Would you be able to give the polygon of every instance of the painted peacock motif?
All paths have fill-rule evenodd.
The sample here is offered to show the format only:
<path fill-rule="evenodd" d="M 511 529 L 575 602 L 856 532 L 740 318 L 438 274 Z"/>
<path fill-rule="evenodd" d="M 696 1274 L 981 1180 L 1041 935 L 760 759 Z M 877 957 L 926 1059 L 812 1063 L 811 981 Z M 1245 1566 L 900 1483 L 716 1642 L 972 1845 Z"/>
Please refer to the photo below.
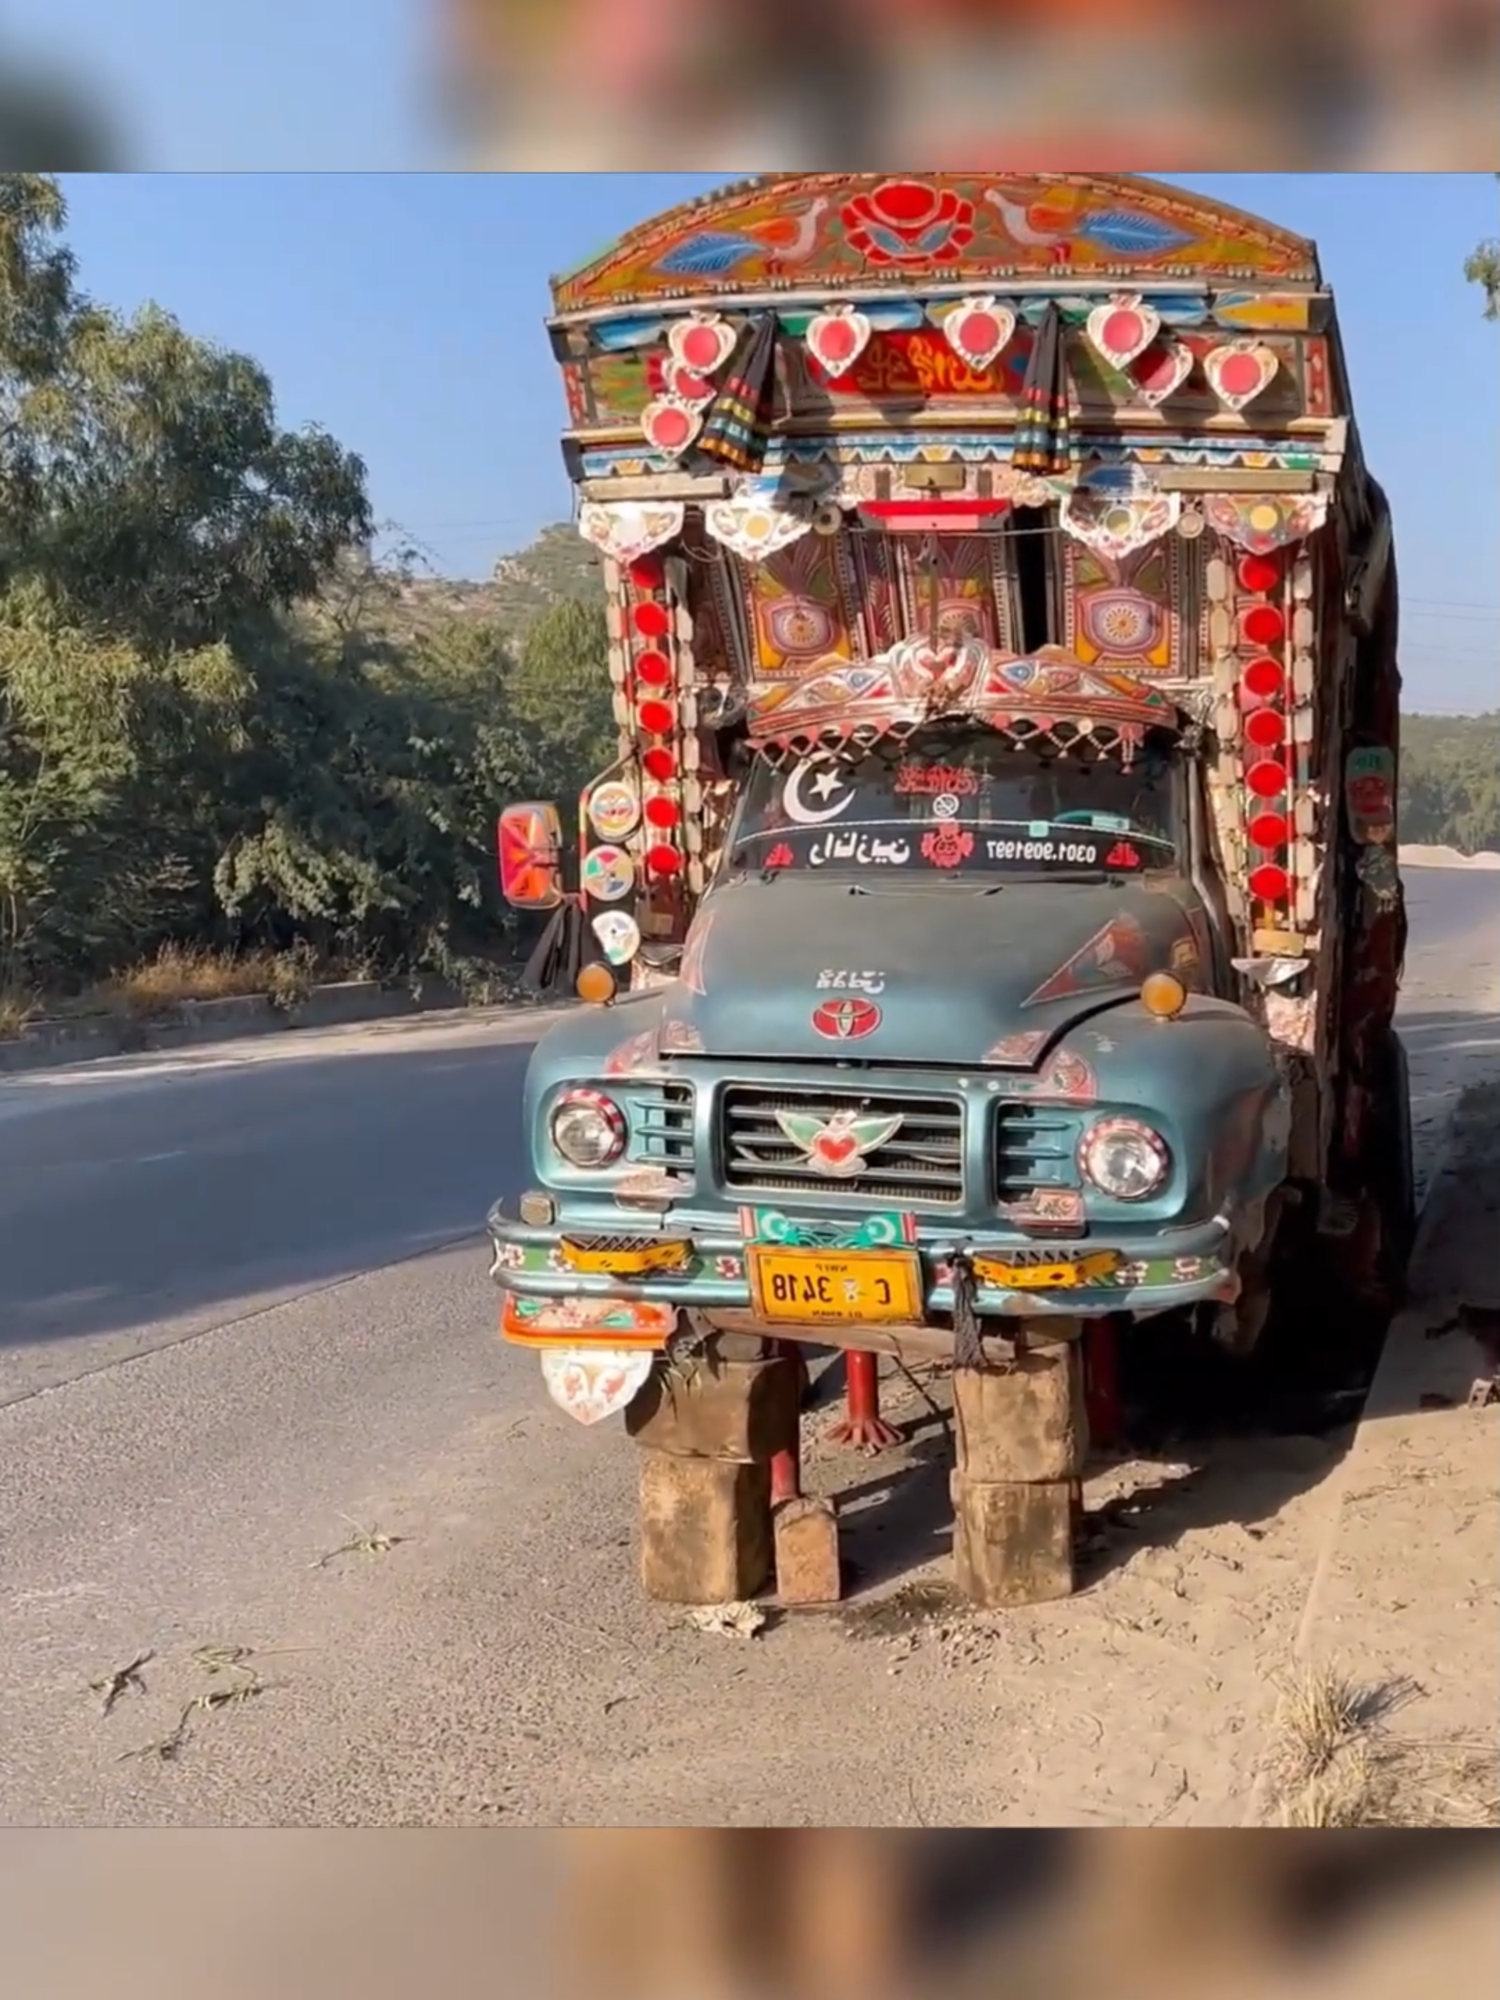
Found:
<path fill-rule="evenodd" d="M 703 231 L 675 244 L 659 261 L 656 268 L 667 275 L 706 278 L 725 275 L 754 260 L 762 260 L 772 272 L 801 264 L 811 257 L 817 245 L 819 225 L 831 202 L 819 195 L 797 214 L 773 217 L 749 224 L 737 232 Z"/>
<path fill-rule="evenodd" d="M 1061 250 L 1078 238 L 1124 257 L 1165 256 L 1194 242 L 1194 236 L 1156 216 L 1129 209 L 1076 209 L 1067 189 L 1029 203 L 1018 201 L 1000 188 L 987 188 L 984 199 L 998 211 L 1007 233 L 1016 244 Z"/>

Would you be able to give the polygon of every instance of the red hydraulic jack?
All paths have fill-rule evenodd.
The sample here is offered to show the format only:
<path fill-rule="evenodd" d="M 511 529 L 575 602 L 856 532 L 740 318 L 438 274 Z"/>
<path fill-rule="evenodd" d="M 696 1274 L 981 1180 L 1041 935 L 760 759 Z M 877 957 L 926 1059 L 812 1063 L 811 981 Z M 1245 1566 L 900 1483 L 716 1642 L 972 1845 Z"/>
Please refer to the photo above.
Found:
<path fill-rule="evenodd" d="M 846 1350 L 843 1355 L 846 1377 L 846 1415 L 844 1420 L 830 1429 L 827 1435 L 830 1443 L 868 1450 L 888 1449 L 900 1442 L 900 1433 L 881 1418 L 879 1408 L 878 1356 L 866 1350 Z"/>

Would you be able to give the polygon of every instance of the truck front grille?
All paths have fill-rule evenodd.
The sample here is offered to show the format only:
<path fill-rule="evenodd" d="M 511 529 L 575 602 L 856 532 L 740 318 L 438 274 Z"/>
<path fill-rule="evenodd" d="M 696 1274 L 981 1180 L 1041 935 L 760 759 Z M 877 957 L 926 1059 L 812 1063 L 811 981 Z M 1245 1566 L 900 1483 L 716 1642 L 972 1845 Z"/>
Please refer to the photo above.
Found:
<path fill-rule="evenodd" d="M 722 1095 L 720 1117 L 724 1179 L 729 1191 L 833 1195 L 919 1207 L 952 1207 L 963 1202 L 964 1113 L 961 1100 L 938 1097 L 729 1086 Z M 854 1172 L 833 1172 L 808 1142 L 833 1121 L 849 1126 L 855 1150 L 845 1159 Z M 878 1136 L 880 1123 L 896 1121 L 888 1137 Z"/>
<path fill-rule="evenodd" d="M 1020 1201 L 1035 1188 L 1068 1188 L 1080 1185 L 1075 1159 L 1081 1124 L 1075 1115 L 1053 1107 L 1014 1102 L 997 1106 L 995 1150 L 996 1199 L 1002 1206 Z"/>
<path fill-rule="evenodd" d="M 694 1088 L 691 1083 L 672 1081 L 630 1089 L 625 1098 L 630 1134 L 628 1157 L 634 1163 L 658 1165 L 682 1173 L 691 1172 L 694 1162 Z"/>

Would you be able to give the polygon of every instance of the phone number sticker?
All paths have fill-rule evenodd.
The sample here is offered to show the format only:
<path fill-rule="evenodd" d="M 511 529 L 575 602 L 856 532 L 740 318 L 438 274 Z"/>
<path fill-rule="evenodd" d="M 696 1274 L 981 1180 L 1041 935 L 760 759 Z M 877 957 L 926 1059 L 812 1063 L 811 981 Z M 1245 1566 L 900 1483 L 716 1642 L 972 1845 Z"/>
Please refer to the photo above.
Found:
<path fill-rule="evenodd" d="M 999 838 L 986 840 L 985 849 L 988 858 L 994 860 L 1024 859 L 1028 860 L 1074 862 L 1093 864 L 1098 860 L 1101 845 L 1096 841 L 1083 842 L 1028 838 Z"/>

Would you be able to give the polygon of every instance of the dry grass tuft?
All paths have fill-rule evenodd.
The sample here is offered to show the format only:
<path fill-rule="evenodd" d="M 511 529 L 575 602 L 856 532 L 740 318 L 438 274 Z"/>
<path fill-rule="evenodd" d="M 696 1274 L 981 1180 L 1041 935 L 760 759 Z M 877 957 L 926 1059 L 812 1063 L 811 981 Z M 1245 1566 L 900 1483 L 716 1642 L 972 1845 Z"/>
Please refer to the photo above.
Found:
<path fill-rule="evenodd" d="M 1276 1718 L 1276 1747 L 1270 1764 L 1279 1824 L 1287 1828 L 1500 1828 L 1500 1746 L 1478 1743 L 1444 1743 L 1397 1736 L 1384 1727 L 1387 1718 L 1413 1691 L 1399 1686 L 1364 1686 L 1331 1665 L 1302 1667 L 1282 1684 Z"/>
<path fill-rule="evenodd" d="M 268 994 L 281 1001 L 294 999 L 314 982 L 314 969 L 304 955 L 261 951 L 240 954 L 167 944 L 153 958 L 112 977 L 75 1004 L 81 1009 L 147 1016 L 186 1002 Z"/>
<path fill-rule="evenodd" d="M 36 995 L 14 987 L 0 987 L 0 1039 L 9 1039 L 18 1036 L 23 1028 L 41 1013 L 41 1005 Z"/>

